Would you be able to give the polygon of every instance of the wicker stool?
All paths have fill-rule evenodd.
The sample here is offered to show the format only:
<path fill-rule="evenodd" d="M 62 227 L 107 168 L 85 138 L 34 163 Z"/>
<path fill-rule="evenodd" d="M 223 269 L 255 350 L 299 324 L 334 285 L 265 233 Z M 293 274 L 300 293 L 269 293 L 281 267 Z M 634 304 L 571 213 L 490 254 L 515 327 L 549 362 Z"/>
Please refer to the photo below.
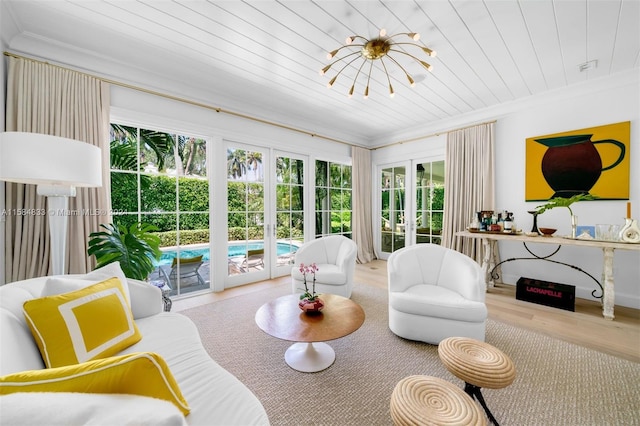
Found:
<path fill-rule="evenodd" d="M 394 424 L 398 426 L 418 425 L 423 426 L 472 425 L 486 425 L 486 418 L 480 409 L 467 394 L 458 387 L 442 379 L 421 375 L 414 375 L 402 379 L 395 387 L 391 397 L 390 406 L 390 411 Z"/>
<path fill-rule="evenodd" d="M 498 423 L 487 406 L 481 393 L 481 388 L 498 389 L 508 386 L 515 380 L 516 374 L 514 365 L 510 358 L 501 351 L 489 344 L 474 339 L 459 337 L 451 337 L 443 340 L 438 347 L 438 354 L 445 367 L 453 374 L 465 382 L 465 392 L 478 400 L 484 409 L 490 421 L 497 426 Z"/>

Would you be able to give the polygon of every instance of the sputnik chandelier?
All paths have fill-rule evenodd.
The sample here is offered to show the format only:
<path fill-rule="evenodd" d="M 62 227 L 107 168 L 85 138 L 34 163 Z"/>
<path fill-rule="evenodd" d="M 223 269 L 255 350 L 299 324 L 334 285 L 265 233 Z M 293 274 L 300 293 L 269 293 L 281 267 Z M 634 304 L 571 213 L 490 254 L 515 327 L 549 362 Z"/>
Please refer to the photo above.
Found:
<path fill-rule="evenodd" d="M 395 46 L 405 45 L 417 47 L 430 57 L 435 57 L 437 52 L 416 43 L 421 36 L 417 33 L 400 33 L 386 37 L 386 29 L 381 29 L 378 37 L 370 39 L 357 35 L 351 36 L 347 38 L 344 45 L 328 54 L 327 59 L 332 60 L 344 48 L 356 48 L 357 50 L 336 59 L 320 71 L 320 75 L 324 75 L 334 64 L 351 58 L 346 63 L 329 82 L 327 87 L 331 88 L 343 71 L 359 58 L 363 60 L 358 68 L 348 95 L 351 99 L 354 91 L 356 82 L 366 63 L 370 63 L 368 72 L 362 73 L 367 76 L 366 87 L 364 93 L 364 99 L 368 98 L 371 78 L 374 62 L 379 60 L 387 78 L 390 98 L 395 95 L 384 59 L 388 59 L 399 67 L 404 73 L 408 80 L 411 87 L 415 87 L 415 81 L 402 65 L 390 53 L 408 56 L 419 63 L 430 72 L 432 68 L 431 65 L 401 48 Z M 403 35 L 407 36 L 413 41 L 409 42 L 394 42 L 394 38 Z M 353 44 L 357 40 L 362 40 L 362 44 Z"/>

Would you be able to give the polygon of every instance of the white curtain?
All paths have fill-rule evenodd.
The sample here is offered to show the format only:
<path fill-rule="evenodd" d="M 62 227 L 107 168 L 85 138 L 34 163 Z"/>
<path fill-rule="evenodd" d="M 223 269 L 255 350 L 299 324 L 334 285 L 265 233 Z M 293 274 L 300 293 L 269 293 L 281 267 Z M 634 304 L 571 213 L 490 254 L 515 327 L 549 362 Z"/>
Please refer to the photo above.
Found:
<path fill-rule="evenodd" d="M 353 206 L 352 220 L 353 232 L 353 239 L 356 243 L 358 247 L 357 258 L 357 263 L 367 263 L 375 259 L 373 244 L 373 235 L 371 209 L 372 192 L 371 181 L 371 154 L 370 150 L 358 147 L 352 147 L 352 172 L 353 194 L 352 200 Z"/>
<path fill-rule="evenodd" d="M 6 120 L 6 130 L 49 134 L 84 141 L 100 147 L 102 151 L 103 186 L 99 188 L 77 188 L 77 196 L 69 199 L 69 224 L 65 270 L 69 273 L 84 273 L 92 269 L 95 262 L 87 256 L 88 234 L 99 229 L 99 224 L 111 222 L 110 206 L 109 151 L 109 85 L 95 78 L 80 73 L 28 59 L 10 57 L 8 66 Z M 47 215 L 11 215 L 6 218 L 5 237 L 5 281 L 9 282 L 51 274 L 50 247 Z M 35 185 L 5 183 L 5 204 L 7 211 L 41 211 L 46 208 L 46 197 L 37 196 Z"/>
<path fill-rule="evenodd" d="M 476 212 L 484 210 L 495 210 L 495 182 L 494 123 L 489 123 L 453 131 L 448 133 L 445 151 L 445 182 L 446 188 L 445 195 L 442 245 L 456 250 L 468 255 L 479 262 L 483 261 L 481 240 L 456 237 L 455 233 L 466 229 Z"/>

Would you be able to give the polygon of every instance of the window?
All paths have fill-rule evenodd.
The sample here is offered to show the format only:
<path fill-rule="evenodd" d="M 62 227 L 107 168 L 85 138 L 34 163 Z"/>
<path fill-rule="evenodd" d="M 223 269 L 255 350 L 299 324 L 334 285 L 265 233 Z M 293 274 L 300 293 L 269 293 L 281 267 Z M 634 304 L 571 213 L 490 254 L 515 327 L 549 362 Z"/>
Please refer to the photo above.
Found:
<path fill-rule="evenodd" d="M 181 134 L 162 132 L 112 123 L 110 151 L 111 170 L 111 195 L 115 224 L 128 227 L 137 222 L 148 223 L 156 226 L 165 253 L 158 263 L 158 267 L 170 266 L 174 257 L 183 258 L 201 254 L 208 260 L 209 226 L 209 184 L 206 167 L 206 140 Z M 180 294 L 182 286 L 186 291 L 188 283 L 170 283 L 173 288 L 173 294 Z M 208 283 L 208 263 L 199 269 Z M 186 253 L 186 245 L 199 252 Z M 189 291 L 203 288 L 197 282 Z"/>
<path fill-rule="evenodd" d="M 416 164 L 416 210 L 415 214 L 416 232 L 416 243 L 430 243 L 441 244 L 441 238 L 443 219 L 444 197 L 445 184 L 444 179 L 444 161 L 443 161 Z"/>
<path fill-rule="evenodd" d="M 351 238 L 352 196 L 352 166 L 340 164 L 316 160 L 316 186 L 315 207 L 316 219 L 315 223 L 316 229 L 316 238 L 332 234 L 338 234 Z"/>

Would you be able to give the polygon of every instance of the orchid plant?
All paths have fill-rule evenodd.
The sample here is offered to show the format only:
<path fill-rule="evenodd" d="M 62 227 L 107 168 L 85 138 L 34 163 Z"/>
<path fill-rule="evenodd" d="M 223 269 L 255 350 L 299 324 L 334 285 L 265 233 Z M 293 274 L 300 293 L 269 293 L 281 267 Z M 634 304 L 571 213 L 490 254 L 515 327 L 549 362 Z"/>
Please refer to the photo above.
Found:
<path fill-rule="evenodd" d="M 305 292 L 301 294 L 300 299 L 306 299 L 310 301 L 314 300 L 319 296 L 315 293 L 316 273 L 319 269 L 315 263 L 311 263 L 310 265 L 305 265 L 304 263 L 300 263 L 299 270 L 303 275 L 304 288 Z M 307 274 L 313 274 L 313 281 L 311 291 L 309 289 L 307 282 Z"/>

